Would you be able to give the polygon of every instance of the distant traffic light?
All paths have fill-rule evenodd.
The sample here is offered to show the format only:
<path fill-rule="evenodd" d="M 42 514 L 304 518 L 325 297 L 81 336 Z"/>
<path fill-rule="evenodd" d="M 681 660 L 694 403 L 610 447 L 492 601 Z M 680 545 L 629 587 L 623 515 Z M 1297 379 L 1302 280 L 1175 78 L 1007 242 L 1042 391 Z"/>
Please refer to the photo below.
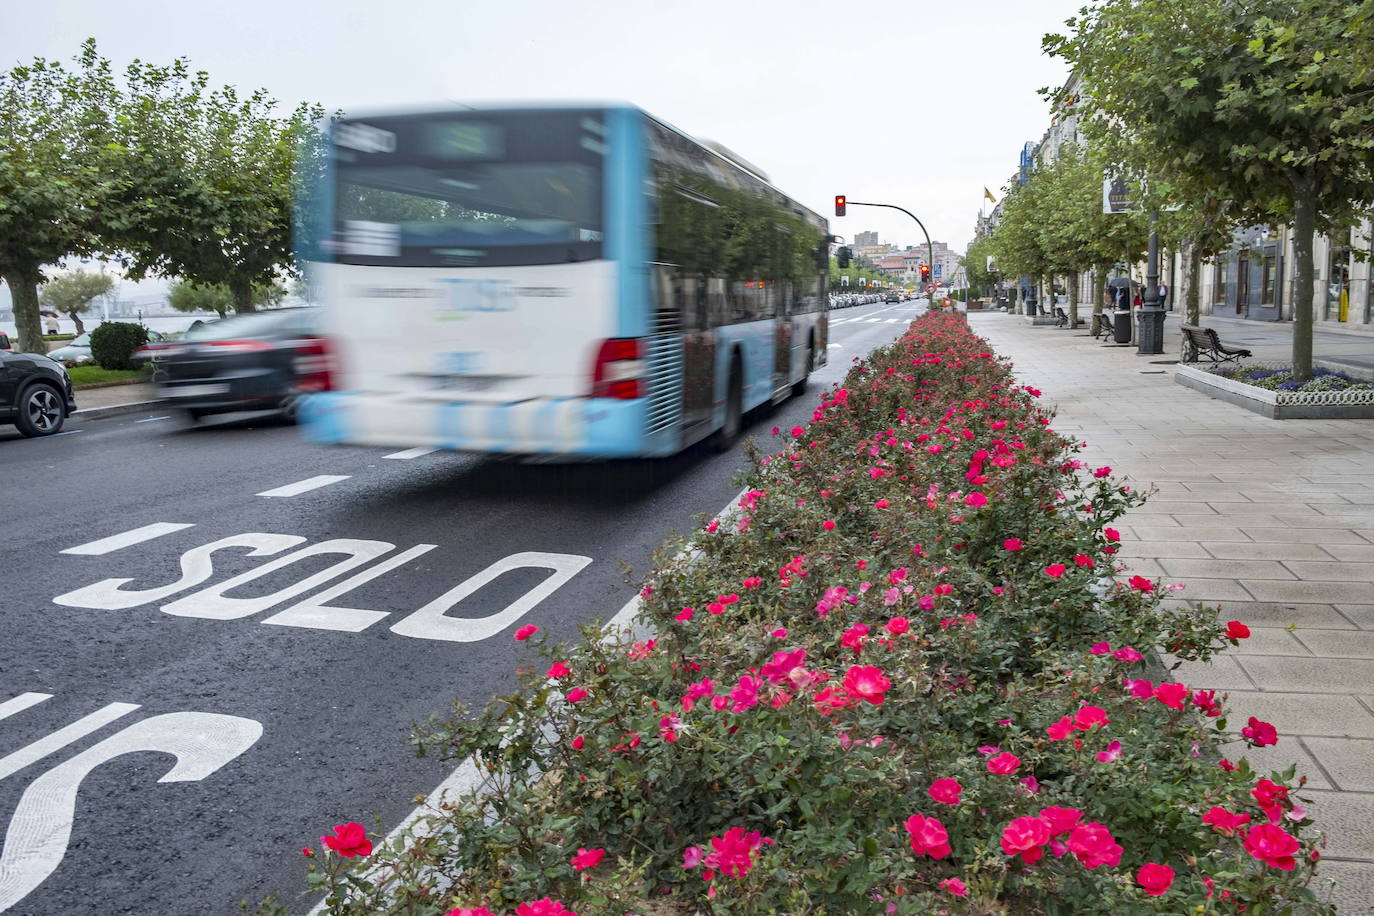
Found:
<path fill-rule="evenodd" d="M 846 215 L 846 197 L 843 195 L 835 195 L 835 215 L 838 217 L 842 217 Z"/>
<path fill-rule="evenodd" d="M 929 280 L 930 274 L 930 266 L 927 264 L 920 264 L 920 275 L 923 282 Z"/>

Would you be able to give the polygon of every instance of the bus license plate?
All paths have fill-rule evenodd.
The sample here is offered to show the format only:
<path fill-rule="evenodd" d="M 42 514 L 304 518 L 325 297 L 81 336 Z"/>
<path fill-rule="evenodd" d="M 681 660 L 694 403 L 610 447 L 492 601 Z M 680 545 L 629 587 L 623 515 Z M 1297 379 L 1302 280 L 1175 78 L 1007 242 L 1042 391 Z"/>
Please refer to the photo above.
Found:
<path fill-rule="evenodd" d="M 493 377 L 471 376 L 449 376 L 440 380 L 440 387 L 449 390 L 453 390 L 473 392 L 483 392 L 492 390 L 498 386 L 500 379 Z"/>

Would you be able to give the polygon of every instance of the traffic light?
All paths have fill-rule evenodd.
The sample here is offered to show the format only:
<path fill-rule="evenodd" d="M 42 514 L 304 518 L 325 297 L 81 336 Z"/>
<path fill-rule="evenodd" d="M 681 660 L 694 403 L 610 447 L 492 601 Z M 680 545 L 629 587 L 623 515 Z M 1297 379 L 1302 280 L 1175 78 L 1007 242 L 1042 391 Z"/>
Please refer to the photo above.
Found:
<path fill-rule="evenodd" d="M 835 215 L 838 217 L 842 217 L 846 215 L 846 197 L 843 195 L 835 195 Z"/>
<path fill-rule="evenodd" d="M 922 281 L 928 281 L 930 276 L 930 266 L 926 264 L 920 264 L 920 274 Z"/>

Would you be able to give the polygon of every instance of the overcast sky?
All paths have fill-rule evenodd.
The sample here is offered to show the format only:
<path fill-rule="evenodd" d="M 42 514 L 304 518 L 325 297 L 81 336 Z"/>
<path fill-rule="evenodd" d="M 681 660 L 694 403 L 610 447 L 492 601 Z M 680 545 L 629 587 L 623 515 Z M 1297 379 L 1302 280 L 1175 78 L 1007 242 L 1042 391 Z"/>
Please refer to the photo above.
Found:
<path fill-rule="evenodd" d="M 184 55 L 218 82 L 268 89 L 283 102 L 320 101 L 333 110 L 449 100 L 615 99 L 633 102 L 694 136 L 715 139 L 766 171 L 778 188 L 831 219 L 831 231 L 851 239 L 858 230 L 878 229 L 882 240 L 912 245 L 920 231 L 901 213 L 854 207 L 847 218 L 833 219 L 832 195 L 904 205 L 924 221 L 933 238 L 962 249 L 970 239 L 985 185 L 999 198 L 1025 140 L 1039 140 L 1048 125 L 1047 107 L 1035 90 L 1064 82 L 1064 65 L 1041 56 L 1039 39 L 1076 12 L 1082 0 L 922 0 L 859 2 L 696 0 L 677 4 L 643 0 L 333 0 L 327 3 L 310 0 L 3 0 L 0 64 L 6 68 L 36 56 L 69 59 L 89 35 L 118 68 L 135 57 L 158 62 Z"/>

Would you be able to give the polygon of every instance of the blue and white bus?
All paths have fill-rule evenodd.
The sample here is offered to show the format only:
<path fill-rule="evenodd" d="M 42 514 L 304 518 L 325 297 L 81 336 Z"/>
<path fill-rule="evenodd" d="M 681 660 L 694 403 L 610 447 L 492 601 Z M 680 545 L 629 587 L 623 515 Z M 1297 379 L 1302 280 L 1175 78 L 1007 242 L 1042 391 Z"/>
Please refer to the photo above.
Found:
<path fill-rule="evenodd" d="M 663 456 L 712 435 L 725 444 L 738 437 L 744 412 L 803 390 L 810 372 L 827 361 L 826 220 L 772 188 L 765 175 L 724 150 L 698 141 L 632 107 L 542 107 L 390 114 L 342 119 L 331 126 L 299 224 L 299 253 L 307 265 L 334 361 L 331 392 L 313 396 L 303 410 L 308 436 L 319 442 L 443 448 L 490 453 L 602 457 Z"/>

